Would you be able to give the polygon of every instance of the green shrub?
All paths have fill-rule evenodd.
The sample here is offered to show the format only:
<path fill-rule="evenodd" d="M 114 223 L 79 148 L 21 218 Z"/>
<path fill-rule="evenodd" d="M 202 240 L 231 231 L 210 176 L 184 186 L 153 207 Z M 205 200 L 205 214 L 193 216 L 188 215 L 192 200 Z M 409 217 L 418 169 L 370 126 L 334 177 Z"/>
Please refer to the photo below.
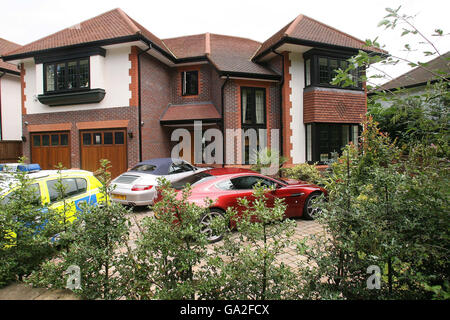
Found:
<path fill-rule="evenodd" d="M 127 217 L 128 210 L 120 204 L 110 202 L 110 195 L 112 191 L 110 184 L 109 160 L 101 160 L 101 167 L 98 173 L 98 177 L 102 184 L 100 192 L 104 199 L 97 205 L 85 204 L 81 212 L 77 212 L 77 218 L 73 223 L 64 226 L 63 244 L 67 246 L 65 251 L 61 251 L 53 260 L 43 264 L 40 270 L 34 273 L 27 280 L 34 285 L 47 287 L 64 288 L 67 284 L 68 277 L 67 272 L 70 266 L 77 266 L 80 270 L 80 287 L 73 290 L 86 299 L 115 299 L 121 297 L 122 291 L 119 285 L 118 268 L 119 256 L 118 251 L 125 246 L 128 240 L 130 223 Z"/>
<path fill-rule="evenodd" d="M 201 266 L 202 261 L 207 258 L 207 248 L 208 242 L 206 233 L 202 233 L 200 221 L 203 215 L 208 211 L 206 202 L 205 207 L 186 201 L 190 194 L 190 189 L 188 185 L 181 193 L 181 197 L 177 199 L 177 192 L 171 187 L 169 182 L 163 179 L 159 183 L 158 188 L 162 195 L 162 200 L 153 206 L 154 216 L 145 218 L 139 227 L 140 231 L 135 250 L 128 247 L 128 251 L 121 256 L 121 263 L 118 267 L 121 277 L 121 284 L 124 296 L 128 299 L 195 299 L 201 289 L 205 287 L 205 281 L 208 277 L 208 264 Z"/>
<path fill-rule="evenodd" d="M 449 191 L 449 165 L 447 160 L 439 157 L 437 149 L 433 146 L 417 145 L 409 150 L 409 157 L 400 157 L 400 151 L 378 128 L 371 118 L 364 125 L 361 145 L 359 149 L 352 145 L 347 146 L 342 156 L 332 167 L 333 171 L 327 180 L 326 187 L 329 193 L 329 202 L 325 204 L 322 214 L 319 219 L 327 231 L 327 237 L 316 237 L 310 247 L 300 247 L 308 259 L 303 265 L 302 294 L 309 298 L 340 297 L 348 299 L 417 299 L 432 298 L 432 292 L 429 288 L 444 288 L 449 280 L 449 267 L 448 256 L 450 248 L 449 236 L 450 224 L 448 203 Z M 367 289 L 368 266 L 379 266 L 382 275 L 380 289 Z"/>
<path fill-rule="evenodd" d="M 271 191 L 258 184 L 254 189 L 252 199 L 242 198 L 238 200 L 239 204 L 243 209 L 242 213 L 230 208 L 227 212 L 227 221 L 235 221 L 237 232 L 226 231 L 223 243 L 215 247 L 215 254 L 208 262 L 213 273 L 208 280 L 213 283 L 209 288 L 218 288 L 214 291 L 205 291 L 202 296 L 209 299 L 242 299 L 263 300 L 292 298 L 296 281 L 295 276 L 290 267 L 277 260 L 279 256 L 291 243 L 291 238 L 294 233 L 295 221 L 284 218 L 286 206 L 281 199 L 275 199 L 274 207 L 268 207 L 266 194 Z"/>
<path fill-rule="evenodd" d="M 8 194 L 7 199 L 0 199 L 0 286 L 5 285 L 14 280 L 21 280 L 39 267 L 39 264 L 46 259 L 53 253 L 55 249 L 50 240 L 55 231 L 54 229 L 55 213 L 42 206 L 41 199 L 36 197 L 36 190 L 31 180 L 26 172 L 18 171 L 10 173 L 14 181 L 10 180 L 4 182 L 11 184 L 10 187 L 15 187 L 14 191 Z M 21 159 L 21 163 L 24 163 L 24 159 Z"/>
<path fill-rule="evenodd" d="M 311 165 L 306 163 L 301 163 L 303 164 L 298 164 L 293 167 L 289 168 L 282 168 L 283 173 L 283 177 L 309 182 L 315 184 L 321 184 L 323 179 L 322 175 L 315 165 Z"/>

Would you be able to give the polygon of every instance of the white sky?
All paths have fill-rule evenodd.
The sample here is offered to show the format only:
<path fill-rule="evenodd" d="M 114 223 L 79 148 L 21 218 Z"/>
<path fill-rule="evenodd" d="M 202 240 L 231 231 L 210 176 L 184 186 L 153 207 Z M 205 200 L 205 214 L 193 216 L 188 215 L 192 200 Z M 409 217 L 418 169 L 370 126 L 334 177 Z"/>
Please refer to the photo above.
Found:
<path fill-rule="evenodd" d="M 442 0 L 309 0 L 179 0 L 150 0 L 146 1 L 128 0 L 78 0 L 73 2 L 52 0 L 0 0 L 2 11 L 0 22 L 0 37 L 23 45 L 117 7 L 121 8 L 130 16 L 161 39 L 207 32 L 244 37 L 263 42 L 301 13 L 341 30 L 363 40 L 379 36 L 379 42 L 386 45 L 386 49 L 393 54 L 400 54 L 413 60 L 428 61 L 431 57 L 423 58 L 422 51 L 432 51 L 422 44 L 418 52 L 406 54 L 400 52 L 407 41 L 412 44 L 423 40 L 416 37 L 414 42 L 407 37 L 400 38 L 401 28 L 396 31 L 388 30 L 377 26 L 386 14 L 385 7 L 396 8 L 402 4 L 403 14 L 416 15 L 415 24 L 425 35 L 430 36 L 437 27 L 446 33 L 450 33 L 450 1 Z M 442 38 L 430 37 L 437 45 L 439 50 L 444 53 L 450 50 L 450 36 Z M 394 77 L 408 71 L 411 67 L 397 66 L 386 70 Z"/>

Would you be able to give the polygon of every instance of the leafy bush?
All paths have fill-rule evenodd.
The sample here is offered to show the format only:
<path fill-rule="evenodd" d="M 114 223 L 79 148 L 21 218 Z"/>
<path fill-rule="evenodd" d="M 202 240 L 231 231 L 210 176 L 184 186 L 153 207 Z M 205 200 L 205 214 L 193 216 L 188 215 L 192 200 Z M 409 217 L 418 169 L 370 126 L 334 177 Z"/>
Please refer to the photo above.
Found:
<path fill-rule="evenodd" d="M 309 182 L 315 184 L 320 184 L 323 179 L 322 175 L 315 165 L 311 165 L 306 163 L 301 163 L 303 164 L 298 164 L 293 167 L 289 168 L 282 168 L 283 173 L 283 177 L 304 181 Z"/>
<path fill-rule="evenodd" d="M 201 266 L 202 260 L 207 257 L 207 234 L 202 232 L 201 219 L 208 211 L 207 201 L 204 206 L 186 201 L 190 194 L 190 189 L 188 185 L 181 193 L 181 197 L 177 197 L 177 193 L 166 180 L 161 180 L 158 189 L 162 196 L 162 200 L 154 205 L 153 209 L 155 216 L 145 218 L 139 228 L 140 234 L 137 240 L 135 249 L 128 248 L 127 252 L 121 256 L 121 263 L 118 269 L 121 275 L 121 284 L 124 296 L 129 299 L 195 299 L 197 294 L 204 285 L 206 276 L 202 269 L 208 269 L 208 265 Z"/>
<path fill-rule="evenodd" d="M 365 129 L 362 136 L 362 142 L 359 149 L 352 145 L 347 146 L 337 163 L 333 164 L 333 171 L 327 181 L 326 187 L 329 193 L 329 202 L 325 205 L 320 221 L 327 229 L 327 238 L 315 237 L 313 244 L 310 248 L 303 246 L 299 248 L 309 259 L 302 266 L 304 277 L 302 291 L 305 297 L 340 297 L 350 299 L 417 299 L 430 298 L 432 293 L 428 288 L 437 286 L 443 288 L 449 279 L 449 267 L 448 256 L 450 248 L 449 233 L 450 224 L 448 203 L 449 189 L 449 164 L 447 160 L 438 157 L 436 147 L 419 145 L 410 149 L 408 158 L 400 157 L 400 151 L 377 127 L 370 118 L 364 125 Z M 371 266 L 379 266 L 382 275 L 380 290 L 369 290 L 367 286 L 367 269 Z"/>
<path fill-rule="evenodd" d="M 258 300 L 291 298 L 295 287 L 295 275 L 287 265 L 277 259 L 284 249 L 291 244 L 291 240 L 295 227 L 295 221 L 287 219 L 283 220 L 286 206 L 281 199 L 276 199 L 273 208 L 267 206 L 266 193 L 271 191 L 258 184 L 254 189 L 252 199 L 242 198 L 237 201 L 244 208 L 241 214 L 231 207 L 227 212 L 227 221 L 231 221 L 236 224 L 237 233 L 232 233 L 230 229 L 225 234 L 223 244 L 215 247 L 215 256 L 208 261 L 213 273 L 208 280 L 213 283 L 210 287 L 218 287 L 215 291 L 204 292 L 204 297 L 216 299 L 251 299 Z"/>
<path fill-rule="evenodd" d="M 395 94 L 387 93 L 379 93 L 370 99 L 368 105 L 368 114 L 372 116 L 379 126 L 382 131 L 388 133 L 392 140 L 396 139 L 399 146 L 408 146 L 417 142 L 436 145 L 442 153 L 444 147 L 448 147 L 450 116 L 449 112 L 450 98 L 450 92 L 448 89 L 448 83 L 440 81 L 426 86 L 423 92 L 414 92 L 404 89 Z M 385 100 L 390 106 L 384 107 L 378 102 Z"/>
<path fill-rule="evenodd" d="M 36 189 L 26 172 L 18 171 L 7 174 L 12 178 L 5 181 L 11 187 L 16 188 L 4 198 L 0 200 L 0 286 L 5 285 L 14 280 L 21 280 L 30 273 L 38 268 L 39 264 L 55 251 L 55 249 L 50 240 L 55 231 L 54 226 L 55 216 L 53 212 L 42 206 L 41 199 L 37 197 Z M 21 163 L 24 163 L 24 159 L 21 159 Z"/>
<path fill-rule="evenodd" d="M 84 298 L 89 299 L 111 299 L 120 298 L 122 291 L 119 286 L 117 269 L 118 265 L 118 250 L 126 245 L 128 238 L 130 225 L 127 216 L 128 210 L 122 205 L 110 202 L 109 198 L 112 190 L 110 185 L 109 160 L 101 160 L 101 167 L 98 173 L 98 178 L 103 183 L 100 191 L 103 200 L 97 205 L 86 204 L 82 207 L 82 211 L 77 213 L 77 219 L 72 223 L 65 226 L 65 232 L 62 238 L 67 248 L 54 257 L 52 261 L 44 263 L 39 271 L 34 273 L 27 281 L 37 286 L 61 288 L 66 287 L 68 277 L 66 273 L 70 266 L 77 266 L 80 271 L 80 287 L 73 290 Z"/>

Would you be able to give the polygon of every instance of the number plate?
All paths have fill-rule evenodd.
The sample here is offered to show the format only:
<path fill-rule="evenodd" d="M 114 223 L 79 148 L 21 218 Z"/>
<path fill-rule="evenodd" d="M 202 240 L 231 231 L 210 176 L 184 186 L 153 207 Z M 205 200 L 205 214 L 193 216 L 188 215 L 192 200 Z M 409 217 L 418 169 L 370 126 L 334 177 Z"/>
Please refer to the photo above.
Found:
<path fill-rule="evenodd" d="M 122 200 L 126 200 L 126 196 L 124 195 L 112 194 L 112 198 L 115 199 Z"/>

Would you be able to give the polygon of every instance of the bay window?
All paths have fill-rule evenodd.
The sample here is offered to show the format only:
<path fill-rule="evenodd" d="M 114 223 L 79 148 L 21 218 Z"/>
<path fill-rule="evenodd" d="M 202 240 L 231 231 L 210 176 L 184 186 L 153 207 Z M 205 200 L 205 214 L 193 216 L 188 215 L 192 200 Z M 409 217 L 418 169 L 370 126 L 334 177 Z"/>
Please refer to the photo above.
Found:
<path fill-rule="evenodd" d="M 326 123 L 310 123 L 306 125 L 306 151 L 307 161 L 310 163 L 328 164 L 342 154 L 342 150 L 349 142 L 358 143 L 359 131 L 360 128 L 358 124 L 348 124 Z"/>
<path fill-rule="evenodd" d="M 342 85 L 335 85 L 330 83 L 336 75 L 338 69 L 344 70 L 348 68 L 349 64 L 348 60 L 350 56 L 339 55 L 331 53 L 316 50 L 312 50 L 304 54 L 305 62 L 305 87 L 313 86 L 332 87 L 350 89 L 362 89 L 361 75 L 362 71 L 360 68 L 350 71 L 350 77 L 357 83 L 354 85 L 345 87 Z"/>
<path fill-rule="evenodd" d="M 79 59 L 52 63 L 46 63 L 44 66 L 44 93 L 54 93 L 87 89 L 90 87 L 89 81 L 90 77 L 89 70 L 89 58 L 83 58 Z"/>

